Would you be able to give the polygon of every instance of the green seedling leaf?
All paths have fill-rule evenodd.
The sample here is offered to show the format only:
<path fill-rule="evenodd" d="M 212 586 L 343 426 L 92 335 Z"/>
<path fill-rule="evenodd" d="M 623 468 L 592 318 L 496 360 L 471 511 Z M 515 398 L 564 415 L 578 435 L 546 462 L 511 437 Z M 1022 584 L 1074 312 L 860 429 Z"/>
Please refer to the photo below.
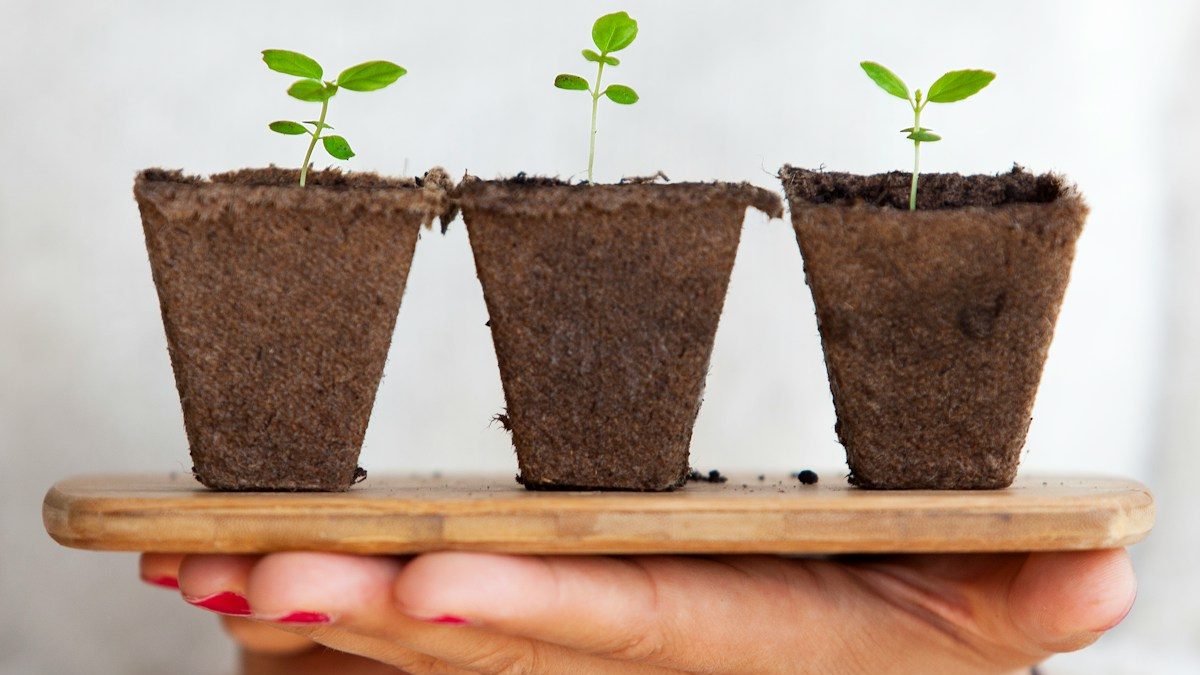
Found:
<path fill-rule="evenodd" d="M 332 87 L 319 81 L 310 79 L 296 81 L 287 91 L 288 95 L 300 100 L 310 102 L 322 102 L 326 101 L 336 93 L 336 87 Z"/>
<path fill-rule="evenodd" d="M 941 140 L 942 137 L 933 133 L 926 129 L 921 129 L 909 134 L 907 138 L 911 140 L 922 142 L 935 142 Z"/>
<path fill-rule="evenodd" d="M 627 86 L 618 84 L 608 85 L 603 94 L 616 103 L 624 105 L 630 105 L 636 103 L 639 99 L 638 94 L 631 88 Z"/>
<path fill-rule="evenodd" d="M 555 78 L 554 86 L 561 89 L 587 91 L 591 99 L 591 114 L 587 174 L 587 183 L 592 183 L 596 149 L 597 117 L 600 98 L 605 97 L 618 104 L 631 105 L 639 100 L 638 94 L 630 87 L 618 84 L 602 87 L 602 81 L 605 66 L 618 66 L 621 60 L 608 54 L 627 48 L 634 40 L 638 32 L 638 23 L 623 11 L 602 16 L 594 22 L 592 29 L 592 39 L 598 51 L 589 48 L 581 50 L 582 56 L 589 62 L 598 64 L 594 88 L 585 78 L 571 74 L 560 74 Z"/>
<path fill-rule="evenodd" d="M 968 98 L 983 89 L 995 79 L 995 73 L 989 71 L 968 69 L 948 72 L 942 76 L 929 88 L 927 101 L 942 103 L 955 102 Z"/>
<path fill-rule="evenodd" d="M 568 74 L 559 74 L 554 81 L 554 86 L 561 89 L 570 90 L 588 90 L 589 86 L 588 82 L 580 76 Z"/>
<path fill-rule="evenodd" d="M 341 160 L 347 160 L 355 156 L 355 154 L 346 140 L 342 136 L 335 135 L 323 137 L 322 141 L 325 149 L 331 156 Z"/>
<path fill-rule="evenodd" d="M 323 70 L 316 61 L 302 54 L 284 50 L 263 50 L 263 61 L 273 70 L 283 73 L 303 77 L 288 88 L 288 95 L 298 100 L 321 104 L 319 117 L 301 123 L 289 120 L 278 120 L 267 125 L 273 132 L 288 135 L 310 135 L 299 176 L 299 186 L 305 187 L 313 153 L 319 140 L 330 155 L 336 159 L 347 160 L 356 155 L 344 137 L 337 135 L 323 136 L 324 131 L 335 128 L 326 123 L 330 100 L 341 87 L 354 91 L 373 91 L 387 87 L 406 73 L 405 69 L 389 61 L 368 61 L 343 70 L 335 82 L 323 81 Z M 311 130 L 303 125 L 312 126 Z"/>
<path fill-rule="evenodd" d="M 864 61 L 859 64 L 865 72 L 881 89 L 894 96 L 904 99 L 909 101 L 909 92 L 907 86 L 900 78 L 887 68 L 877 63 L 869 61 Z"/>
<path fill-rule="evenodd" d="M 293 121 L 276 121 L 269 124 L 269 128 L 274 132 L 287 135 L 297 135 L 310 133 L 303 125 Z"/>
<path fill-rule="evenodd" d="M 625 12 L 623 11 L 601 16 L 594 24 L 592 30 L 592 40 L 601 53 L 605 55 L 609 53 L 619 51 L 629 46 L 637 36 L 638 28 L 637 22 Z"/>
<path fill-rule="evenodd" d="M 339 74 L 337 81 L 338 86 L 354 91 L 374 91 L 388 86 L 407 73 L 403 67 L 388 61 L 369 61 L 346 69 Z"/>
<path fill-rule="evenodd" d="M 582 49 L 582 54 L 587 61 L 598 63 L 603 63 L 607 65 L 616 66 L 621 62 L 615 57 L 601 55 L 590 49 Z"/>
<path fill-rule="evenodd" d="M 272 49 L 262 50 L 262 59 L 271 70 L 289 75 L 320 80 L 323 76 L 323 69 L 315 60 L 303 54 L 292 51 Z"/>
<path fill-rule="evenodd" d="M 996 77 L 993 72 L 975 69 L 951 71 L 940 77 L 929 89 L 924 99 L 922 89 L 917 89 L 911 99 L 906 85 L 899 77 L 878 63 L 863 60 L 860 65 L 866 74 L 884 91 L 906 101 L 911 108 L 913 115 L 913 125 L 901 130 L 913 144 L 913 166 L 909 199 L 909 210 L 916 210 L 918 182 L 920 167 L 920 147 L 922 143 L 938 142 L 943 138 L 931 130 L 921 126 L 921 115 L 929 102 L 946 103 L 965 99 L 987 86 Z"/>

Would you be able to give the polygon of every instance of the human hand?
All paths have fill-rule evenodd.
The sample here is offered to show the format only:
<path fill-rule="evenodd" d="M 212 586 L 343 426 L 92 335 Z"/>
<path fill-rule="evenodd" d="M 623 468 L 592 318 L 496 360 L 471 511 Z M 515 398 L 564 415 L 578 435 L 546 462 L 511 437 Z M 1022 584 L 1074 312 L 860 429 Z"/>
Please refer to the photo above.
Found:
<path fill-rule="evenodd" d="M 1124 550 L 1084 552 L 984 555 L 933 555 L 821 560 L 763 556 L 531 557 L 468 553 L 433 553 L 409 559 L 316 553 L 282 553 L 263 556 L 143 556 L 143 579 L 166 575 L 174 568 L 185 598 L 218 609 L 244 609 L 248 617 L 230 628 L 245 646 L 278 654 L 304 653 L 313 642 L 413 673 L 810 673 L 833 675 L 864 673 L 1018 673 L 1052 654 L 1082 648 L 1119 623 L 1132 605 L 1136 584 Z"/>

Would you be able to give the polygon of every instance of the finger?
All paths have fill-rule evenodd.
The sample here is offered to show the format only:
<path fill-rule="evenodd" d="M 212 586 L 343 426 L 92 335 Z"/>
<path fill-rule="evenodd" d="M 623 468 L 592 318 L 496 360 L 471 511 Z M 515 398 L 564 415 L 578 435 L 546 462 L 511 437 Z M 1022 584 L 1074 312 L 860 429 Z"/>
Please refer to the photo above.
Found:
<path fill-rule="evenodd" d="M 245 596 L 245 581 L 260 556 L 242 555 L 190 555 L 184 557 L 179 570 L 180 590 L 185 600 L 191 604 L 221 614 L 232 616 L 249 616 L 251 611 Z"/>
<path fill-rule="evenodd" d="M 396 658 L 409 659 L 416 652 L 463 671 L 483 673 L 540 672 L 634 673 L 659 671 L 572 653 L 568 650 L 531 640 L 489 633 L 449 616 L 414 618 L 403 613 L 396 603 L 392 592 L 403 568 L 399 562 L 392 559 L 317 553 L 281 553 L 265 557 L 253 570 L 247 587 L 252 607 L 265 616 L 283 616 L 300 611 L 325 617 L 330 628 L 318 628 L 310 634 L 326 645 L 332 631 L 340 631 L 343 639 L 349 636 L 370 642 L 337 646 L 411 671 L 430 672 Z"/>
<path fill-rule="evenodd" d="M 743 672 L 778 669 L 795 644 L 821 644 L 831 655 L 848 646 L 839 629 L 831 627 L 847 617 L 843 598 L 822 589 L 836 585 L 815 580 L 811 571 L 793 561 L 771 557 L 712 559 L 689 557 L 534 557 L 465 553 L 440 553 L 418 557 L 406 568 L 395 588 L 399 604 L 415 616 L 455 616 L 493 631 L 520 636 L 603 657 L 685 670 Z M 856 590 L 845 583 L 847 596 Z M 821 570 L 836 570 L 827 563 Z"/>
<path fill-rule="evenodd" d="M 245 580 L 258 556 L 197 555 L 185 557 L 178 565 L 181 578 L 181 593 L 188 602 L 222 615 L 224 630 L 246 651 L 271 655 L 293 655 L 313 648 L 314 643 L 305 637 L 248 619 L 250 612 L 245 596 Z"/>
<path fill-rule="evenodd" d="M 359 633 L 342 622 L 343 607 L 368 608 L 379 604 L 378 587 L 387 588 L 401 568 L 400 561 L 387 557 L 351 557 L 351 565 L 331 565 L 328 554 L 308 553 L 267 555 L 255 568 L 253 578 L 246 580 L 256 613 L 263 620 L 273 620 L 283 628 L 340 651 L 365 657 L 413 673 L 433 672 L 438 666 L 437 659 L 399 644 Z M 279 568 L 280 557 L 288 563 Z M 352 568 L 354 573 L 347 574 L 345 568 Z"/>
<path fill-rule="evenodd" d="M 178 572 L 183 555 L 177 554 L 143 553 L 139 560 L 139 576 L 145 583 L 169 589 L 179 589 Z"/>
<path fill-rule="evenodd" d="M 222 624 L 226 632 L 247 652 L 269 656 L 288 656 L 295 655 L 314 649 L 315 643 L 306 636 L 282 630 L 274 626 L 243 617 L 221 616 Z"/>
<path fill-rule="evenodd" d="M 270 651 L 271 647 L 278 646 L 277 636 L 269 636 L 270 645 L 259 643 L 265 629 L 282 632 L 347 653 L 374 659 L 413 673 L 435 672 L 439 667 L 436 659 L 390 643 L 358 635 L 331 625 L 333 616 L 309 609 L 272 610 L 269 602 L 266 610 L 253 611 L 247 598 L 251 572 L 261 558 L 254 556 L 188 556 L 181 567 L 181 586 L 186 598 L 191 598 L 200 606 L 223 613 L 230 604 L 236 605 L 236 615 L 247 617 L 232 625 L 236 631 L 247 625 L 259 626 L 260 630 L 235 633 L 235 637 L 245 640 L 242 645 L 249 651 Z M 299 571 L 288 581 L 319 589 L 333 584 L 333 592 L 345 594 L 344 599 L 350 603 L 364 601 L 363 587 L 352 580 L 343 583 L 328 577 L 322 566 L 301 565 Z M 372 574 L 380 575 L 380 583 L 389 589 L 400 563 L 388 558 L 363 558 L 361 567 L 368 577 Z M 453 674 L 454 669 L 439 669 L 442 673 Z M 265 667 L 262 661 L 255 660 L 256 667 Z M 206 601 L 202 598 L 216 599 L 220 602 Z"/>
<path fill-rule="evenodd" d="M 329 649 L 317 650 L 345 654 L 375 662 L 411 675 L 470 675 L 471 671 L 454 668 L 431 656 L 404 647 L 386 639 L 378 639 L 333 625 L 280 624 L 280 629 L 306 637 L 315 644 Z M 341 671 L 331 670 L 320 673 Z"/>
<path fill-rule="evenodd" d="M 403 672 L 389 665 L 355 655 L 327 649 L 313 649 L 297 655 L 285 656 L 243 653 L 241 672 L 245 675 L 326 675 L 333 673 L 340 675 L 403 675 Z"/>

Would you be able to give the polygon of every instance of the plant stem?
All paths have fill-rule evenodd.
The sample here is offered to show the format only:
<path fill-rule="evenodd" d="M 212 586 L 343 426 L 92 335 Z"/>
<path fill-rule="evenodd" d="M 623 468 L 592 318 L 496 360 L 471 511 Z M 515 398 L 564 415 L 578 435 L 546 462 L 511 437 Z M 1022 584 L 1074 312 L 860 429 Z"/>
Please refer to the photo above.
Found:
<path fill-rule="evenodd" d="M 312 153 L 319 138 L 323 130 L 328 106 L 328 97 L 322 103 L 322 109 L 315 129 L 312 133 L 312 138 L 306 152 L 304 159 L 299 182 L 301 187 L 305 186 L 306 182 L 306 177 L 309 166 Z"/>
<path fill-rule="evenodd" d="M 592 98 L 591 120 L 587 177 L 589 185 L 593 183 L 593 172 L 595 149 L 595 141 L 597 130 L 596 124 L 597 118 L 598 101 L 601 94 L 601 79 L 604 65 L 604 61 L 599 61 L 594 90 L 591 92 Z"/>
<path fill-rule="evenodd" d="M 912 174 L 910 196 L 910 211 L 916 211 L 916 201 L 918 184 L 919 166 L 919 155 L 920 141 L 914 138 L 914 162 Z M 913 135 L 919 134 L 920 128 L 920 119 L 921 107 L 918 100 L 918 105 L 914 105 L 914 112 Z"/>

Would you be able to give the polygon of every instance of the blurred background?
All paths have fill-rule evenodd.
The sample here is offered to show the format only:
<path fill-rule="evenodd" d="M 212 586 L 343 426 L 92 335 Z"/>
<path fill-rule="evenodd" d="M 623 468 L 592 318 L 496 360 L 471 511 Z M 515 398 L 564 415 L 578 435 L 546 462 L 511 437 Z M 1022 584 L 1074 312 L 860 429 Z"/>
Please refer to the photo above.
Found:
<path fill-rule="evenodd" d="M 1189 2 L 1011 0 L 1003 3 L 847 1 L 317 2 L 4 0 L 0 30 L 0 142 L 7 159 L 0 167 L 0 608 L 0 673 L 231 673 L 235 655 L 212 618 L 136 581 L 135 556 L 59 549 L 41 530 L 40 499 L 55 480 L 77 473 L 189 469 L 183 425 L 131 186 L 135 171 L 152 165 L 203 173 L 270 164 L 299 165 L 303 143 L 266 130 L 272 119 L 302 119 L 316 107 L 286 97 L 288 77 L 268 71 L 258 56 L 265 47 L 310 53 L 332 71 L 376 57 L 402 63 L 410 73 L 387 91 L 335 97 L 328 118 L 358 151 L 346 168 L 417 175 L 433 165 L 489 177 L 525 172 L 576 177 L 586 168 L 588 97 L 552 88 L 555 73 L 587 71 L 581 56 L 596 16 L 623 8 L 640 22 L 640 36 L 610 76 L 642 94 L 636 107 L 601 106 L 597 164 L 599 181 L 663 170 L 674 180 L 743 180 L 778 190 L 773 172 L 784 163 L 865 173 L 908 168 L 911 148 L 897 130 L 911 122 L 907 106 L 877 90 L 856 66 L 861 59 L 880 60 L 916 88 L 953 68 L 983 67 L 1000 74 L 989 88 L 968 102 L 928 108 L 924 121 L 946 138 L 923 151 L 923 171 L 999 172 L 1016 162 L 1035 172 L 1059 171 L 1076 181 L 1092 206 L 1040 392 L 1022 471 L 1122 474 L 1149 483 L 1159 500 L 1159 526 L 1133 553 L 1141 581 L 1140 600 L 1127 621 L 1089 650 L 1051 660 L 1047 673 L 1200 673 L 1200 542 L 1191 516 L 1200 506 L 1192 481 L 1200 473 L 1200 228 L 1199 128 L 1200 11 Z M 810 299 L 790 223 L 748 214 L 693 444 L 694 465 L 705 470 L 844 468 Z M 504 404 L 485 311 L 464 228 L 457 221 L 445 237 L 426 232 L 418 248 L 361 462 L 368 470 L 516 471 L 508 436 L 489 420 Z"/>

